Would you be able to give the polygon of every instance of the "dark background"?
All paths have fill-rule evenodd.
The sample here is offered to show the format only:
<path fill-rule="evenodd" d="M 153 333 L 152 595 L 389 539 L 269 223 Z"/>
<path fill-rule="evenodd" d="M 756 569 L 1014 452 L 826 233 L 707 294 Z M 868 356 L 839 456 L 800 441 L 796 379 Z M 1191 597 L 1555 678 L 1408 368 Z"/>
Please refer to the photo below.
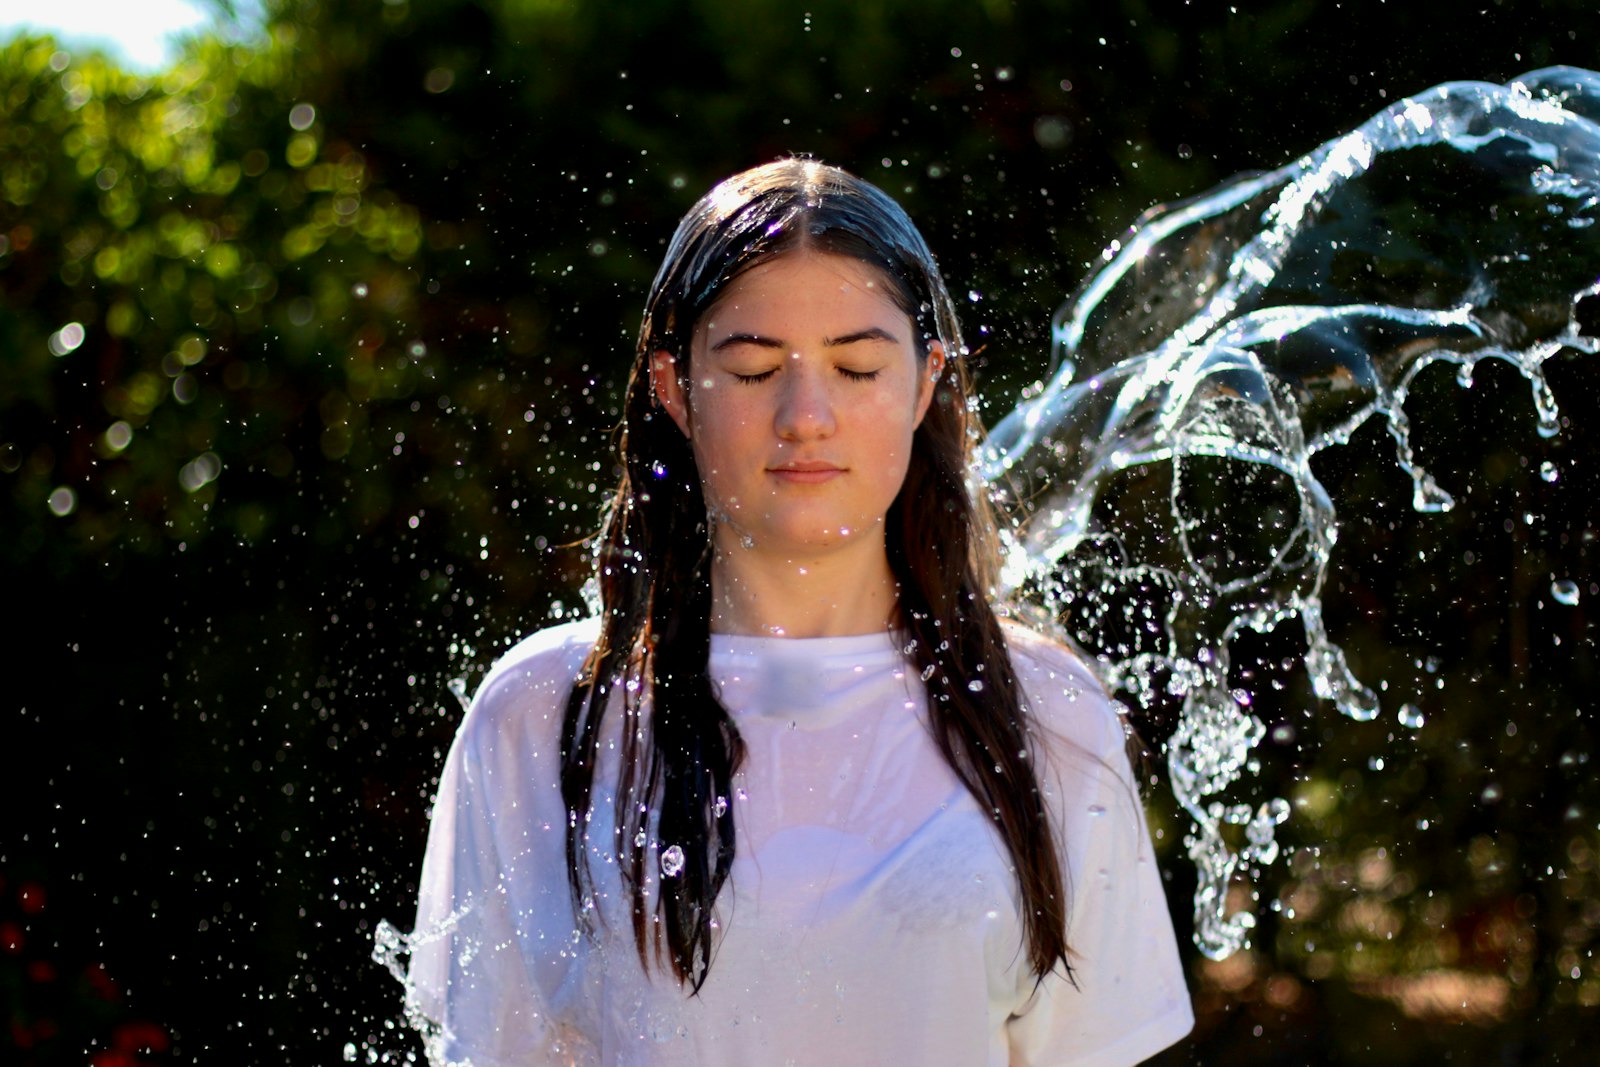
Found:
<path fill-rule="evenodd" d="M 788 153 L 807 152 L 860 173 L 900 199 L 923 228 L 958 295 L 991 421 L 1045 368 L 1049 321 L 1102 247 L 1146 209 L 1295 157 L 1403 96 L 1448 79 L 1504 80 L 1554 62 L 1594 67 L 1600 22 L 1590 3 L 1427 5 L 861 0 L 659 2 L 288 0 L 268 4 L 264 39 L 244 46 L 197 38 L 172 70 L 145 80 L 34 39 L 0 49 L 0 597 L 8 620 L 0 752 L 0 1063 L 393 1063 L 415 1054 L 394 983 L 368 956 L 379 919 L 407 926 L 434 778 L 460 712 L 449 681 L 473 682 L 509 640 L 575 609 L 587 534 L 613 470 L 608 437 L 645 289 L 676 218 L 718 177 Z M 1548 372 L 1568 420 L 1557 439 L 1537 437 L 1526 384 L 1506 367 L 1485 367 L 1467 392 L 1447 373 L 1422 380 L 1411 406 L 1425 463 L 1461 503 L 1446 516 L 1418 516 L 1383 432 L 1371 426 L 1319 468 L 1344 523 L 1326 598 L 1329 629 L 1385 703 L 1378 722 L 1346 723 L 1309 692 L 1292 626 L 1239 648 L 1236 668 L 1279 738 L 1263 747 L 1262 785 L 1296 804 L 1283 836 L 1296 849 L 1261 877 L 1256 947 L 1217 964 L 1190 959 L 1199 1025 L 1162 1063 L 1588 1063 L 1600 996 L 1592 955 L 1600 922 L 1600 792 L 1593 783 L 1595 409 L 1600 377 L 1569 355 Z M 1176 844 L 1183 827 L 1156 795 L 1175 914 L 1186 933 L 1193 875 Z M 1408 700 L 1428 717 L 1415 732 L 1395 720 Z M 1555 578 L 1578 583 L 1576 606 L 1553 599 Z"/>

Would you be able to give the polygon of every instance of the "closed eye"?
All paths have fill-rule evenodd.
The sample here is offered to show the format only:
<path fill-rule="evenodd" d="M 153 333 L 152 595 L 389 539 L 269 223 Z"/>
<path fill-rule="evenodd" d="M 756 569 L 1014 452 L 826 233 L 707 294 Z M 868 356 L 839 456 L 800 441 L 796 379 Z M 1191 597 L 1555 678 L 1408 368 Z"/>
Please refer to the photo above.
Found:
<path fill-rule="evenodd" d="M 772 368 L 765 371 L 749 374 L 742 374 L 735 372 L 729 372 L 739 384 L 755 385 L 768 380 L 776 374 L 778 368 Z M 877 379 L 882 371 L 878 370 L 863 371 L 839 367 L 838 372 L 848 380 L 856 382 L 869 382 Z"/>

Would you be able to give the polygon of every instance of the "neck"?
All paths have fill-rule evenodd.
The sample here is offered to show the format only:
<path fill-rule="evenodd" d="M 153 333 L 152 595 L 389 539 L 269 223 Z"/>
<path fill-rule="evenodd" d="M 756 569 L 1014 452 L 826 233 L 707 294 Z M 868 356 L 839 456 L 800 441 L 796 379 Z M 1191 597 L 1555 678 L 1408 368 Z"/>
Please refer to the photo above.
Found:
<path fill-rule="evenodd" d="M 712 633 L 800 638 L 842 636 L 882 632 L 891 627 L 898 600 L 897 585 L 889 566 L 882 536 L 865 538 L 821 552 L 790 554 L 740 544 L 738 537 L 724 528 L 718 528 L 712 564 Z"/>

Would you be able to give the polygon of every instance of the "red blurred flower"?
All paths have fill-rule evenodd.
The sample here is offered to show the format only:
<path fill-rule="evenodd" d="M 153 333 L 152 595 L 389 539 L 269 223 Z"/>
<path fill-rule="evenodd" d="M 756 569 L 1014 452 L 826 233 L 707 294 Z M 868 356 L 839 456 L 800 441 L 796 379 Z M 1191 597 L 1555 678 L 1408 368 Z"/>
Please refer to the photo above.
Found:
<path fill-rule="evenodd" d="M 92 964 L 84 970 L 84 977 L 91 987 L 92 991 L 103 999 L 110 1001 L 120 1000 L 120 990 L 102 964 Z"/>
<path fill-rule="evenodd" d="M 21 885 L 18 892 L 18 900 L 24 914 L 35 915 L 43 911 L 45 906 L 45 896 L 43 887 L 37 883 L 28 882 Z"/>
<path fill-rule="evenodd" d="M 113 1043 L 116 1049 L 128 1052 L 141 1051 L 155 1053 L 166 1051 L 170 1043 L 164 1028 L 155 1023 L 141 1020 L 120 1023 L 115 1029 L 113 1035 Z"/>

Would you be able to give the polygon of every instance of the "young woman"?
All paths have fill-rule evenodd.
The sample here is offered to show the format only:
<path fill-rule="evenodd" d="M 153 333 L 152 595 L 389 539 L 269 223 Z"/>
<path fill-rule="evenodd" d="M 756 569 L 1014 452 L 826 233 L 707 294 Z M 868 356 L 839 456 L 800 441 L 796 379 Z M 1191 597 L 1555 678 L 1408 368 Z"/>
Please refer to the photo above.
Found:
<path fill-rule="evenodd" d="M 976 434 L 955 311 L 925 242 L 893 200 L 843 170 L 789 159 L 730 177 L 705 196 L 679 225 L 648 299 L 621 427 L 623 474 L 596 551 L 599 617 L 535 634 L 502 658 L 480 688 L 447 759 L 432 819 L 410 970 L 410 1007 L 429 1024 L 431 1059 L 487 1067 L 529 1064 L 1133 1064 L 1186 1034 L 1192 1015 L 1117 716 L 1091 672 L 1066 649 L 999 619 L 989 599 L 996 546 L 990 510 L 967 473 Z"/>

